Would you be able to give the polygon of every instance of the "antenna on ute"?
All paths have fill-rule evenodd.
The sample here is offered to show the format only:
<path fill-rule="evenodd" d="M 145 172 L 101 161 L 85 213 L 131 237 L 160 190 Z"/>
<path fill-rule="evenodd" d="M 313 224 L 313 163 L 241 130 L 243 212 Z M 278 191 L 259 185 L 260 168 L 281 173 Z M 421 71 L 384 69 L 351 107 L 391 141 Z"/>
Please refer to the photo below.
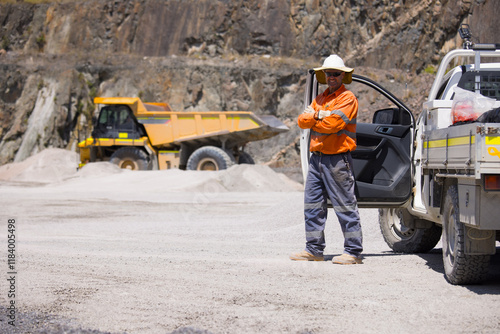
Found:
<path fill-rule="evenodd" d="M 460 36 L 464 41 L 463 48 L 466 49 L 471 49 L 473 45 L 473 44 L 471 40 L 472 37 L 469 26 L 468 24 L 462 24 L 458 31 L 460 35 Z"/>

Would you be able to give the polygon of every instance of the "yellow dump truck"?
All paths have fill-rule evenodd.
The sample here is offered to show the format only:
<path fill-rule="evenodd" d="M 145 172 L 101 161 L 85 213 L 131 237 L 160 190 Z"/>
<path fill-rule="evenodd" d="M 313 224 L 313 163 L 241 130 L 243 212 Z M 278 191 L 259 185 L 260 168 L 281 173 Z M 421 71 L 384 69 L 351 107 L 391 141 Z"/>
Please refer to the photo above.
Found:
<path fill-rule="evenodd" d="M 96 105 L 100 105 L 100 112 L 95 122 L 91 136 L 78 144 L 80 153 L 80 167 L 90 162 L 101 161 L 109 161 L 123 168 L 135 170 L 167 169 L 176 168 L 195 170 L 218 170 L 225 169 L 236 163 L 253 163 L 253 158 L 242 149 L 248 142 L 270 138 L 289 129 L 274 116 L 258 116 L 251 112 L 239 111 L 173 111 L 167 103 L 144 103 L 137 97 L 98 97 L 93 100 Z"/>

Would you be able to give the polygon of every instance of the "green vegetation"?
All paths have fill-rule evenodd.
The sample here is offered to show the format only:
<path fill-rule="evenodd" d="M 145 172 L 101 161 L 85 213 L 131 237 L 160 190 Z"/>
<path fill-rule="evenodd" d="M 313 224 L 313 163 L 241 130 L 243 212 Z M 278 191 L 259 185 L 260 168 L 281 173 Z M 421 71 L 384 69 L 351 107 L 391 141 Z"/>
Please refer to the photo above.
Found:
<path fill-rule="evenodd" d="M 0 49 L 8 50 L 8 49 L 10 45 L 10 41 L 8 37 L 7 36 L 3 36 L 2 39 L 1 46 L 0 44 Z"/>
<path fill-rule="evenodd" d="M 87 81 L 87 85 L 89 90 L 89 98 L 90 98 L 92 102 L 96 96 L 97 98 L 97 89 L 93 83 L 89 81 Z"/>
<path fill-rule="evenodd" d="M 36 38 L 36 42 L 38 46 L 39 50 L 43 50 L 44 47 L 46 42 L 45 35 L 46 34 L 42 33 Z"/>
<path fill-rule="evenodd" d="M 40 90 L 44 87 L 45 83 L 44 83 L 43 79 L 41 79 L 38 84 L 38 90 Z"/>
<path fill-rule="evenodd" d="M 82 113 L 84 109 L 84 106 L 83 102 L 79 99 L 76 107 L 77 111 L 77 115 L 78 114 Z"/>
<path fill-rule="evenodd" d="M 431 65 L 428 65 L 424 70 L 424 72 L 430 74 L 435 75 L 437 71 L 435 66 Z"/>

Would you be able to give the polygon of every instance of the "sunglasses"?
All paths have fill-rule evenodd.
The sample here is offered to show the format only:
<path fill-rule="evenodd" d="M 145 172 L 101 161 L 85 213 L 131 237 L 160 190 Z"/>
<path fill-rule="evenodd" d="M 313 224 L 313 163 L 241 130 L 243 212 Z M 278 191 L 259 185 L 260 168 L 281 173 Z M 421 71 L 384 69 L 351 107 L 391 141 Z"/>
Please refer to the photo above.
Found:
<path fill-rule="evenodd" d="M 340 76 L 343 72 L 324 72 L 327 77 L 333 76 L 331 77 L 336 77 Z"/>

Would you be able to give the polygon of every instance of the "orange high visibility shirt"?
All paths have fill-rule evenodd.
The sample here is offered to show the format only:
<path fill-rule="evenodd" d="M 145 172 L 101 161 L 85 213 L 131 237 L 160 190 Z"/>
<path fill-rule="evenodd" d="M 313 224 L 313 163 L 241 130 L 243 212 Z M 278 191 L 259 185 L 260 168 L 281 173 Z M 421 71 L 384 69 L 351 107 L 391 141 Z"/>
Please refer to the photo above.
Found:
<path fill-rule="evenodd" d="M 321 94 L 317 96 L 311 104 L 311 106 L 315 111 L 324 110 L 332 111 L 332 114 L 320 120 L 315 119 L 313 113 L 302 113 L 298 118 L 298 124 L 301 129 L 311 129 L 310 151 L 318 151 L 327 154 L 336 154 L 355 150 L 356 146 L 356 121 L 358 109 L 358 103 L 357 99 L 352 92 L 347 90 L 343 84 L 338 90 L 330 94 L 328 88 Z"/>

